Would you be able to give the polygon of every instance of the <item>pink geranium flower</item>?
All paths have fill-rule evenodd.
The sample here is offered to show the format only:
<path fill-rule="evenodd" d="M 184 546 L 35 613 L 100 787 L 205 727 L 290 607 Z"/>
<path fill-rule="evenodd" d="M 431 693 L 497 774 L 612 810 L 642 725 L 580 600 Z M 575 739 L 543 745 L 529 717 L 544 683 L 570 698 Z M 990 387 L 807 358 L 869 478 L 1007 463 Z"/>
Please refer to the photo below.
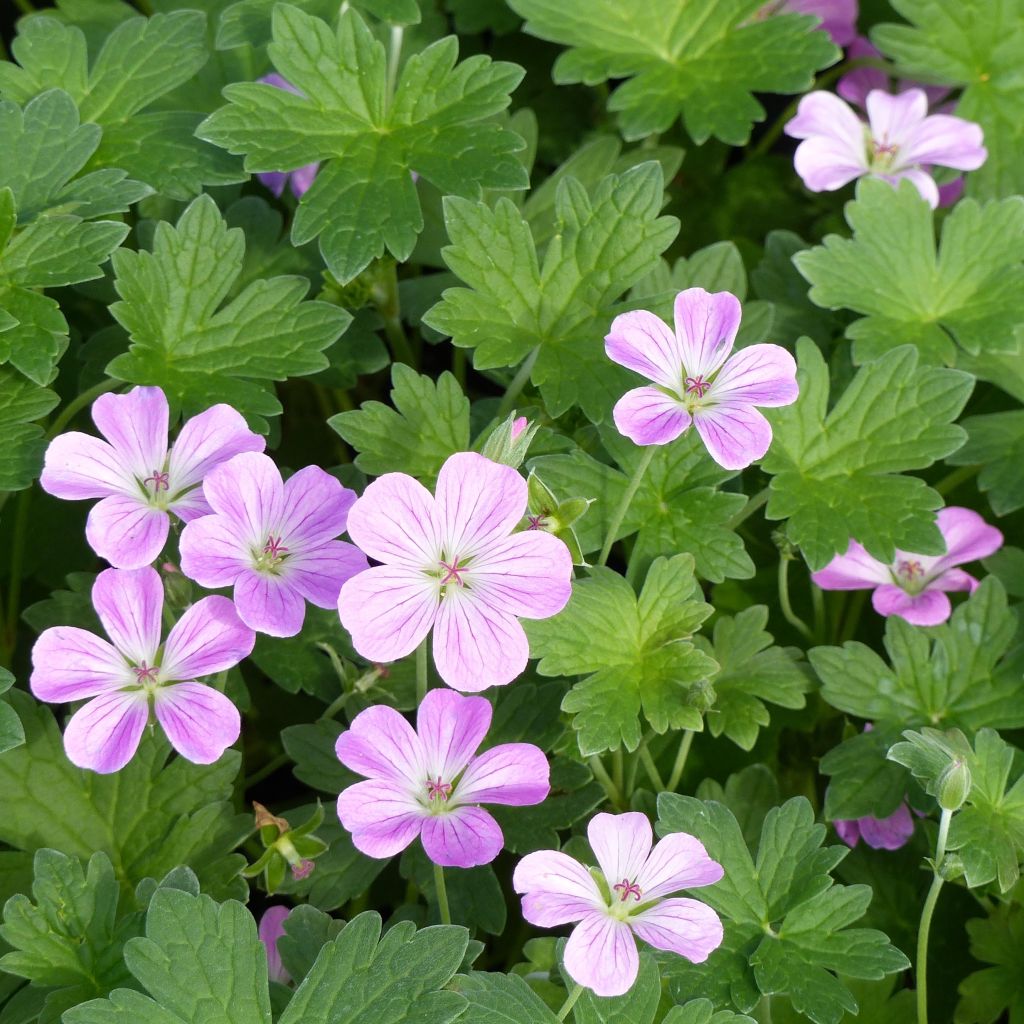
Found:
<path fill-rule="evenodd" d="M 828 33 L 834 43 L 838 46 L 845 46 L 855 38 L 858 13 L 858 0 L 772 0 L 762 7 L 758 13 L 758 19 L 781 13 L 792 13 L 818 16 L 821 21 L 820 28 Z"/>
<path fill-rule="evenodd" d="M 261 453 L 238 455 L 208 475 L 203 488 L 214 513 L 189 523 L 182 532 L 180 547 L 182 573 L 209 589 L 232 586 L 235 605 L 242 621 L 255 630 L 282 638 L 298 634 L 305 619 L 305 600 L 320 608 L 333 608 L 342 584 L 369 564 L 361 552 L 351 544 L 334 539 L 346 529 L 346 520 L 356 494 L 317 466 L 305 467 L 284 482 L 272 459 Z"/>
<path fill-rule="evenodd" d="M 271 172 L 257 173 L 256 178 L 276 196 L 281 196 L 287 183 L 296 198 L 300 199 L 313 184 L 319 168 L 319 162 L 315 162 L 288 172 Z M 270 73 L 259 78 L 258 82 L 278 88 L 300 96 L 304 94 L 279 74 Z"/>
<path fill-rule="evenodd" d="M 286 934 L 284 924 L 290 913 L 290 908 L 278 904 L 268 908 L 261 917 L 258 927 L 258 935 L 265 948 L 268 962 L 268 975 L 270 980 L 286 985 L 291 979 L 289 973 L 283 964 L 278 948 L 278 940 Z"/>
<path fill-rule="evenodd" d="M 646 377 L 653 384 L 629 391 L 616 404 L 612 415 L 618 431 L 639 445 L 668 444 L 694 425 L 715 461 L 727 469 L 741 469 L 765 455 L 773 437 L 769 423 L 755 406 L 788 406 L 798 397 L 795 360 L 785 349 L 773 344 L 750 345 L 730 357 L 740 323 L 742 305 L 730 292 L 709 293 L 700 287 L 678 293 L 674 306 L 675 331 L 646 309 L 617 315 L 604 342 L 610 359 Z"/>
<path fill-rule="evenodd" d="M 555 850 L 530 853 L 519 862 L 512 879 L 515 890 L 523 895 L 523 914 L 527 921 L 545 928 L 578 922 L 565 947 L 563 966 L 573 980 L 602 996 L 620 996 L 629 990 L 635 981 L 639 966 L 636 937 L 657 948 L 674 952 L 697 964 L 704 961 L 723 941 L 723 927 L 717 914 L 702 902 L 686 898 L 669 898 L 673 893 L 715 883 L 724 876 L 722 866 L 710 858 L 701 842 L 687 833 L 672 833 L 652 847 L 652 829 L 645 814 L 631 812 L 617 815 L 600 813 L 589 822 L 588 838 L 600 869 L 600 873 Z"/>
<path fill-rule="evenodd" d="M 490 725 L 493 711 L 489 702 L 482 697 L 466 697 L 445 689 L 430 690 L 419 706 L 415 731 L 398 712 L 381 704 L 362 711 L 336 742 L 336 755 L 345 766 L 369 779 L 344 789 L 338 799 L 338 815 L 343 826 L 351 832 L 355 847 L 372 858 L 388 858 L 403 850 L 419 836 L 428 857 L 438 865 L 465 868 L 490 863 L 502 849 L 504 838 L 496 820 L 478 804 L 530 805 L 542 802 L 549 793 L 549 766 L 541 749 L 529 743 L 504 744 L 475 755 Z"/>
<path fill-rule="evenodd" d="M 104 774 L 118 771 L 133 757 L 152 711 L 173 747 L 190 762 L 212 764 L 239 737 L 240 719 L 237 709 L 224 694 L 195 680 L 230 669 L 251 653 L 255 636 L 239 619 L 230 601 L 215 595 L 192 604 L 160 644 L 164 593 L 158 573 L 149 566 L 133 570 L 108 569 L 98 575 L 92 591 L 92 603 L 111 642 L 76 626 L 46 628 L 32 650 L 31 690 L 39 700 L 60 703 L 89 699 L 71 718 L 64 735 L 65 750 L 72 763 Z"/>
<path fill-rule="evenodd" d="M 451 455 L 439 473 L 435 497 L 413 478 L 401 473 L 387 473 L 369 485 L 349 514 L 349 534 L 365 553 L 382 563 L 354 577 L 343 586 L 337 603 L 341 620 L 359 653 L 373 662 L 389 662 L 410 654 L 434 628 L 433 655 L 440 676 L 449 686 L 468 692 L 508 683 L 524 670 L 529 656 L 528 642 L 518 617 L 541 619 L 555 614 L 565 606 L 571 593 L 572 559 L 566 546 L 554 536 L 537 531 L 512 533 L 527 511 L 527 482 L 513 469 L 469 452 Z"/>
<path fill-rule="evenodd" d="M 92 417 L 106 441 L 77 431 L 59 435 L 48 445 L 40 485 L 55 497 L 74 500 L 100 498 L 88 516 L 86 536 L 94 551 L 118 568 L 140 568 L 156 559 L 167 540 L 170 512 L 185 522 L 210 512 L 201 485 L 209 470 L 239 453 L 263 451 L 265 440 L 248 429 L 242 416 L 228 405 L 216 405 L 184 423 L 173 446 L 168 450 L 169 407 L 162 389 L 138 386 L 126 395 L 104 394 L 92 404 Z"/>
<path fill-rule="evenodd" d="M 856 847 L 861 838 L 870 847 L 874 849 L 896 850 L 906 845 L 914 831 L 914 825 L 909 806 L 902 801 L 898 808 L 891 815 L 881 819 L 871 816 L 867 816 L 857 819 L 837 820 L 833 823 L 839 838 L 851 848 Z"/>
<path fill-rule="evenodd" d="M 786 134 L 802 140 L 794 156 L 795 169 L 810 191 L 835 191 L 854 179 L 866 176 L 877 177 L 896 185 L 901 179 L 909 179 L 933 209 L 939 204 L 939 189 L 927 169 L 934 165 L 972 171 L 982 165 L 987 157 L 981 126 L 947 114 L 928 115 L 928 97 L 922 89 L 912 88 L 895 96 L 877 88 L 869 92 L 865 100 L 869 123 L 865 124 L 843 100 L 829 92 L 815 91 L 802 98 L 796 115 L 785 127 Z"/>
<path fill-rule="evenodd" d="M 826 567 L 812 574 L 813 581 L 824 590 L 873 589 L 872 602 L 876 611 L 883 616 L 898 615 L 914 625 L 929 626 L 940 624 L 949 618 L 952 609 L 946 591 L 974 591 L 979 581 L 956 566 L 990 556 L 1003 545 L 1003 536 L 999 530 L 990 526 L 974 511 L 959 507 L 948 507 L 938 512 L 937 525 L 946 543 L 946 555 L 927 556 L 897 550 L 894 561 L 886 564 L 874 558 L 857 541 L 851 541 L 845 554 L 834 558 Z"/>

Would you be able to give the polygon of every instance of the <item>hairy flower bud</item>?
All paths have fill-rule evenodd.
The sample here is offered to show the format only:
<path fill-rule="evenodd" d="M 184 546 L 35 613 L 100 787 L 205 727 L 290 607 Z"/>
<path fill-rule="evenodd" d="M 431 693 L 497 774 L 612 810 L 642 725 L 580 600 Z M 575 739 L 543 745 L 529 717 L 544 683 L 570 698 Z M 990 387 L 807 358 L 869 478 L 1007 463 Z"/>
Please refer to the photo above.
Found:
<path fill-rule="evenodd" d="M 938 782 L 938 801 L 941 808 L 950 811 L 956 811 L 960 809 L 966 800 L 971 790 L 972 778 L 970 769 L 964 760 L 958 759 L 950 764 L 942 773 Z"/>

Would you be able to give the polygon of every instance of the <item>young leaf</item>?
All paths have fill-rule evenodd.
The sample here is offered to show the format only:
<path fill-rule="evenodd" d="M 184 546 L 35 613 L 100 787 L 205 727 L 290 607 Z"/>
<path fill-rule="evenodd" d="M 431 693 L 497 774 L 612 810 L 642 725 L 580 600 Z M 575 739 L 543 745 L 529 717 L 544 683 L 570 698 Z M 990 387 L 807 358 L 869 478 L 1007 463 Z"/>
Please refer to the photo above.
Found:
<path fill-rule="evenodd" d="M 523 214 L 505 197 L 494 207 L 451 197 L 445 201 L 445 220 L 451 245 L 442 250 L 446 263 L 468 287 L 449 289 L 423 319 L 427 325 L 450 336 L 455 345 L 474 348 L 474 365 L 479 369 L 514 366 L 528 359 L 530 379 L 539 387 L 549 414 L 556 417 L 577 404 L 594 423 L 606 419 L 614 402 L 631 386 L 632 375 L 606 358 L 602 339 L 616 313 L 615 303 L 632 285 L 651 272 L 679 229 L 676 218 L 659 216 L 664 201 L 661 165 L 647 161 L 620 175 L 607 175 L 590 193 L 573 177 L 564 177 L 558 184 L 555 201 L 556 232 L 542 254 Z"/>
<path fill-rule="evenodd" d="M 961 999 L 957 1007 L 955 1019 L 960 1024 L 989 1024 L 1001 1018 L 1014 1022 L 1024 1019 L 1024 906 L 997 906 L 989 917 L 968 921 L 966 926 L 970 941 L 970 953 L 975 960 L 991 965 L 974 972 L 961 982 L 959 988 Z M 1009 1017 L 1002 1018 L 1008 1010 Z"/>
<path fill-rule="evenodd" d="M 1019 469 L 1024 463 L 1024 410 L 968 417 L 960 423 L 969 435 L 964 447 L 951 455 L 947 461 L 952 465 L 982 465 L 978 480 L 979 489 L 987 494 L 989 502 L 996 515 L 1002 516 L 1024 507 L 1024 478 Z"/>
<path fill-rule="evenodd" d="M 243 267 L 245 240 L 241 230 L 228 228 L 210 196 L 200 196 L 184 211 L 175 227 L 163 221 L 157 226 L 152 252 L 120 250 L 114 259 L 115 285 L 122 300 L 111 305 L 111 313 L 131 335 L 131 349 L 110 362 L 106 372 L 127 382 L 160 386 L 187 410 L 200 410 L 220 401 L 232 404 L 262 430 L 268 429 L 265 418 L 282 410 L 268 382 L 316 372 L 329 364 L 322 351 L 337 340 L 352 318 L 344 310 L 324 302 L 302 301 L 310 285 L 305 277 L 285 276 L 254 281 L 220 309 Z"/>
<path fill-rule="evenodd" d="M 640 712 L 659 735 L 670 729 L 702 729 L 701 711 L 688 700 L 691 688 L 714 675 L 718 664 L 695 647 L 690 637 L 712 610 L 701 599 L 701 591 L 693 575 L 693 560 L 688 554 L 654 561 L 639 597 L 622 577 L 607 568 L 594 567 L 589 578 L 575 583 L 571 600 L 563 611 L 550 619 L 526 622 L 532 656 L 541 658 L 537 671 L 544 676 L 586 675 L 566 696 L 561 708 L 575 715 L 573 723 L 581 752 L 586 756 L 621 747 L 635 751 L 641 740 Z M 579 644 L 580 636 L 589 638 L 586 645 Z"/>
<path fill-rule="evenodd" d="M 710 7 L 692 0 L 667 0 L 653 5 L 643 0 L 594 0 L 584 8 L 554 0 L 510 0 L 511 8 L 527 19 L 525 31 L 571 48 L 555 62 L 554 77 L 557 83 L 583 82 L 591 86 L 610 79 L 628 78 L 612 95 L 608 107 L 619 114 L 620 129 L 627 139 L 638 139 L 655 132 L 666 132 L 680 115 L 690 136 L 700 145 L 712 135 L 734 146 L 748 142 L 753 123 L 765 119 L 764 107 L 753 97 L 755 92 L 796 93 L 812 87 L 814 72 L 837 60 L 838 51 L 809 17 L 787 14 L 759 18 L 760 0 L 719 0 Z"/>
<path fill-rule="evenodd" d="M 959 202 L 943 223 L 939 247 L 936 251 L 932 211 L 911 183 L 905 181 L 898 190 L 881 180 L 865 179 L 858 184 L 857 200 L 846 205 L 845 216 L 853 232 L 852 239 L 827 234 L 822 245 L 794 255 L 795 265 L 812 286 L 809 296 L 818 305 L 831 309 L 846 308 L 865 316 L 848 327 L 845 334 L 853 341 L 855 361 L 863 364 L 902 344 L 915 344 L 924 363 L 954 365 L 958 346 L 975 356 L 982 350 L 1007 353 L 1015 348 L 1014 332 L 1024 298 L 1024 199 L 1017 197 L 982 205 L 972 199 Z"/>
<path fill-rule="evenodd" d="M 800 399 L 789 408 L 767 410 L 775 432 L 773 444 L 762 465 L 773 477 L 766 518 L 787 520 L 788 539 L 801 547 L 812 569 L 822 568 L 835 554 L 845 552 L 851 537 L 857 540 L 874 556 L 889 563 L 897 549 L 939 555 L 946 547 L 930 513 L 942 505 L 941 496 L 917 478 L 900 475 L 904 470 L 924 468 L 960 447 L 966 433 L 953 423 L 971 393 L 973 378 L 959 371 L 920 365 L 916 349 L 903 345 L 861 368 L 833 408 L 828 410 L 829 388 L 828 369 L 819 348 L 806 338 L 798 343 Z"/>
<path fill-rule="evenodd" d="M 318 161 L 322 163 L 313 186 L 304 194 L 293 223 L 292 240 L 299 245 L 319 236 L 322 254 L 333 275 L 345 284 L 387 249 L 399 262 L 409 258 L 424 223 L 412 171 L 443 190 L 476 199 L 482 188 L 515 189 L 527 187 L 526 171 L 514 155 L 524 142 L 492 118 L 507 107 L 523 73 L 520 67 L 476 54 L 457 65 L 458 41 L 451 35 L 406 60 L 393 97 L 389 95 L 386 50 L 354 9 L 343 10 L 335 32 L 327 23 L 288 4 L 278 4 L 273 11 L 273 41 L 267 50 L 278 72 L 301 92 L 301 96 L 263 83 L 238 83 L 224 89 L 229 103 L 205 120 L 196 134 L 246 158 L 246 169 L 258 172 L 291 170 Z"/>

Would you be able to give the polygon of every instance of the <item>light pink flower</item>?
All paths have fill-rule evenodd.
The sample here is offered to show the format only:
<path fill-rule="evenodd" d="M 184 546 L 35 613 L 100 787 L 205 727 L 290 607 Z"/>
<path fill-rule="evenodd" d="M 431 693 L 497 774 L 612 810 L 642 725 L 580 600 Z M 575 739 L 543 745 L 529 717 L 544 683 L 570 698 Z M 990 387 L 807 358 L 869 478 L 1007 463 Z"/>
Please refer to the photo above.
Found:
<path fill-rule="evenodd" d="M 65 750 L 72 763 L 104 774 L 117 771 L 133 757 L 152 710 L 173 747 L 186 759 L 199 764 L 213 763 L 239 737 L 240 719 L 237 709 L 224 694 L 195 680 L 230 669 L 251 653 L 255 636 L 239 619 L 230 601 L 220 596 L 206 597 L 188 608 L 161 645 L 161 624 L 164 596 L 159 574 L 149 566 L 133 570 L 108 569 L 98 575 L 92 591 L 92 603 L 112 643 L 77 626 L 46 628 L 33 647 L 30 689 L 39 700 L 60 703 L 89 699 L 71 718 L 64 735 Z"/>
<path fill-rule="evenodd" d="M 312 185 L 319 169 L 319 162 L 315 162 L 288 172 L 271 172 L 257 173 L 256 178 L 276 196 L 281 196 L 287 183 L 296 198 L 301 198 Z M 281 89 L 300 96 L 304 94 L 279 74 L 270 73 L 258 79 L 259 82 Z"/>
<path fill-rule="evenodd" d="M 889 817 L 881 819 L 869 815 L 859 819 L 837 820 L 832 823 L 840 839 L 850 847 L 855 847 L 862 838 L 866 845 L 874 849 L 896 850 L 906 845 L 914 831 L 914 824 L 909 807 L 904 801 Z"/>
<path fill-rule="evenodd" d="M 514 440 L 518 439 L 519 437 L 528 426 L 528 419 L 524 416 L 520 416 L 514 420 L 511 430 L 511 439 Z"/>
<path fill-rule="evenodd" d="M 926 169 L 935 165 L 970 171 L 982 166 L 987 156 L 980 125 L 946 114 L 928 115 L 928 98 L 922 89 L 912 88 L 895 96 L 876 88 L 866 96 L 867 125 L 836 95 L 818 90 L 802 98 L 796 115 L 785 127 L 786 134 L 802 140 L 796 151 L 793 164 L 808 190 L 814 191 L 835 191 L 854 179 L 866 176 L 879 177 L 893 184 L 904 178 L 911 181 L 933 209 L 939 204 L 938 187 Z"/>
<path fill-rule="evenodd" d="M 359 654 L 374 662 L 389 662 L 410 654 L 434 627 L 433 656 L 441 679 L 458 690 L 473 691 L 509 683 L 525 669 L 529 654 L 527 638 L 518 618 L 545 619 L 565 607 L 571 592 L 572 560 L 566 545 L 552 535 L 539 532 L 512 532 L 527 512 L 527 482 L 513 469 L 473 453 L 456 453 L 445 462 L 439 474 L 435 497 L 413 478 L 402 473 L 386 473 L 368 486 L 349 514 L 349 535 L 366 554 L 382 563 L 356 576 L 343 585 L 338 602 L 339 615 Z"/>
<path fill-rule="evenodd" d="M 261 917 L 258 928 L 258 935 L 266 950 L 269 979 L 285 985 L 291 980 L 290 975 L 283 965 L 277 944 L 279 939 L 286 934 L 284 924 L 290 913 L 290 908 L 278 904 L 268 908 Z"/>
<path fill-rule="evenodd" d="M 216 405 L 184 423 L 173 446 L 168 450 L 169 405 L 161 388 L 137 387 L 126 395 L 104 394 L 92 404 L 92 418 L 106 441 L 77 431 L 59 435 L 48 445 L 40 485 L 55 497 L 74 500 L 100 498 L 88 516 L 86 535 L 93 550 L 116 567 L 130 569 L 148 565 L 158 556 L 168 537 L 170 511 L 185 522 L 210 512 L 201 485 L 208 471 L 240 452 L 263 451 L 265 440 L 248 429 L 242 416 L 228 405 Z"/>
<path fill-rule="evenodd" d="M 343 790 L 338 801 L 338 815 L 343 826 L 351 832 L 355 847 L 372 858 L 389 858 L 404 849 L 419 836 L 428 857 L 439 865 L 466 868 L 490 863 L 502 849 L 504 838 L 496 820 L 478 804 L 530 805 L 542 802 L 549 793 L 549 767 L 542 750 L 529 743 L 502 744 L 475 755 L 490 725 L 493 711 L 486 698 L 467 697 L 442 688 L 429 691 L 418 709 L 416 731 L 396 710 L 379 704 L 362 711 L 336 742 L 336 755 L 345 766 L 369 779 Z"/>
<path fill-rule="evenodd" d="M 639 964 L 636 937 L 657 948 L 674 952 L 697 964 L 704 961 L 723 941 L 723 927 L 717 914 L 702 902 L 686 898 L 668 898 L 674 893 L 715 883 L 724 876 L 722 866 L 710 858 L 701 842 L 687 833 L 672 833 L 652 847 L 652 829 L 645 814 L 631 812 L 617 815 L 599 813 L 588 823 L 588 838 L 600 868 L 600 874 L 559 851 L 543 851 L 529 854 L 519 862 L 513 877 L 513 888 L 522 895 L 525 920 L 545 929 L 579 921 L 565 946 L 564 967 L 573 980 L 602 996 L 617 996 L 629 991 L 636 978 Z"/>
<path fill-rule="evenodd" d="M 617 315 L 604 342 L 610 359 L 646 377 L 653 384 L 629 391 L 616 404 L 612 415 L 618 431 L 639 445 L 668 444 L 694 424 L 714 460 L 727 469 L 741 469 L 765 455 L 773 437 L 769 423 L 754 406 L 788 406 L 798 397 L 795 360 L 784 348 L 770 344 L 751 345 L 730 356 L 741 321 L 741 304 L 730 292 L 709 293 L 700 287 L 678 293 L 674 308 L 675 328 L 674 333 L 661 319 L 645 309 Z"/>
<path fill-rule="evenodd" d="M 861 67 L 847 73 L 840 78 L 836 87 L 838 94 L 846 100 L 862 109 L 866 109 L 868 95 L 871 91 L 878 90 L 893 93 L 902 93 L 915 88 L 923 91 L 926 95 L 930 105 L 938 104 L 950 94 L 950 88 L 945 86 L 933 86 L 906 79 L 892 80 L 884 69 L 873 67 Z M 847 53 L 847 59 L 872 58 L 882 60 L 882 53 L 867 39 L 858 35 L 850 44 Z"/>
<path fill-rule="evenodd" d="M 837 46 L 844 47 L 852 41 L 856 34 L 856 24 L 858 16 L 858 0 L 775 0 L 764 7 L 769 14 L 784 13 L 792 13 L 817 16 L 821 21 L 820 29 L 827 32 Z"/>
<path fill-rule="evenodd" d="M 280 471 L 267 455 L 252 453 L 237 456 L 207 475 L 203 488 L 214 513 L 189 523 L 182 532 L 180 547 L 182 572 L 206 588 L 234 587 L 233 596 L 240 618 L 254 630 L 280 637 L 297 635 L 305 618 L 305 600 L 320 608 L 333 608 L 343 582 L 367 567 L 367 560 L 354 545 L 334 539 L 344 531 L 355 493 L 315 465 L 303 468 L 283 483 Z"/>
<path fill-rule="evenodd" d="M 937 525 L 946 542 L 947 552 L 941 556 L 927 556 L 897 550 L 893 563 L 887 565 L 871 556 L 857 541 L 851 541 L 845 554 L 834 558 L 826 567 L 812 574 L 812 581 L 825 590 L 873 589 L 872 602 L 876 611 L 883 616 L 898 615 L 914 625 L 931 626 L 947 621 L 951 613 L 951 605 L 945 591 L 973 591 L 978 585 L 977 579 L 955 566 L 987 557 L 1003 546 L 1003 536 L 999 530 L 990 526 L 974 511 L 959 507 L 948 507 L 938 512 Z"/>

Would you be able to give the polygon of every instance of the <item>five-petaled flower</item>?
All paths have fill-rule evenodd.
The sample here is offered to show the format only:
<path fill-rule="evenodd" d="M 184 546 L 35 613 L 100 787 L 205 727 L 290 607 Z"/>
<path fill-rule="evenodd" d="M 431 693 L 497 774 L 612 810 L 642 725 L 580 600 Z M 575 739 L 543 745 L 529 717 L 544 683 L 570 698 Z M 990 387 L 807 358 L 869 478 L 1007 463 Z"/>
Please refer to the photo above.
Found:
<path fill-rule="evenodd" d="M 544 928 L 579 922 L 565 946 L 564 967 L 573 980 L 602 996 L 618 996 L 628 991 L 636 979 L 639 962 L 635 936 L 660 949 L 676 953 L 695 963 L 703 962 L 722 943 L 723 927 L 717 914 L 702 902 L 687 898 L 668 898 L 672 893 L 716 883 L 724 876 L 722 866 L 710 858 L 701 842 L 687 833 L 672 833 L 653 846 L 651 825 L 644 814 L 633 812 L 616 815 L 600 813 L 589 822 L 588 837 L 600 869 L 589 869 L 563 852 L 543 851 L 529 854 L 519 862 L 513 877 L 514 890 L 523 895 L 523 914 L 527 921 Z"/>
<path fill-rule="evenodd" d="M 835 191 L 854 179 L 866 176 L 879 177 L 893 184 L 907 178 L 934 209 L 939 204 L 939 189 L 927 169 L 935 165 L 967 171 L 979 168 L 987 157 L 980 125 L 948 114 L 928 115 L 928 97 L 922 89 L 912 88 L 896 95 L 875 88 L 866 95 L 867 125 L 836 95 L 819 90 L 802 98 L 796 116 L 784 127 L 787 135 L 803 140 L 795 151 L 794 164 L 806 187 L 812 191 Z"/>
<path fill-rule="evenodd" d="M 319 168 L 319 162 L 313 162 L 288 172 L 274 171 L 257 173 L 256 178 L 276 196 L 281 196 L 287 183 L 296 198 L 301 198 L 313 184 Z M 301 96 L 303 93 L 279 74 L 270 73 L 258 78 L 258 82 Z"/>
<path fill-rule="evenodd" d="M 873 589 L 872 604 L 878 613 L 885 616 L 898 615 L 914 625 L 931 626 L 945 622 L 952 613 L 947 591 L 974 591 L 979 581 L 956 566 L 987 557 L 1003 546 L 1003 536 L 999 530 L 985 523 L 978 513 L 962 507 L 948 507 L 938 512 L 937 525 L 946 543 L 947 553 L 937 557 L 897 551 L 893 563 L 886 564 L 873 557 L 858 543 L 852 539 L 845 554 L 834 557 L 826 567 L 812 574 L 813 581 L 824 590 Z"/>
<path fill-rule="evenodd" d="M 343 826 L 351 832 L 355 847 L 372 858 L 388 858 L 398 853 L 420 836 L 427 856 L 439 865 L 466 868 L 490 863 L 502 849 L 504 838 L 496 820 L 478 804 L 532 805 L 542 802 L 549 793 L 549 767 L 542 750 L 529 743 L 502 744 L 475 755 L 490 726 L 493 708 L 485 698 L 464 696 L 442 688 L 430 691 L 418 707 L 416 731 L 396 710 L 380 705 L 363 710 L 336 742 L 336 754 L 346 767 L 368 778 L 345 789 L 338 798 L 338 815 Z"/>
<path fill-rule="evenodd" d="M 253 629 L 280 638 L 299 633 L 305 616 L 305 600 L 320 608 L 334 608 L 342 583 L 368 566 L 365 556 L 351 544 L 334 539 L 344 531 L 355 494 L 319 467 L 311 466 L 298 471 L 285 482 L 271 458 L 256 453 L 237 456 L 208 474 L 203 487 L 214 513 L 189 523 L 181 533 L 181 572 L 208 588 L 234 587 L 233 595 L 240 619 Z"/>
<path fill-rule="evenodd" d="M 230 601 L 220 596 L 205 597 L 188 608 L 161 645 L 161 624 L 164 596 L 159 574 L 149 566 L 133 570 L 108 569 L 98 575 L 92 591 L 92 603 L 112 643 L 86 630 L 68 625 L 46 629 L 33 647 L 30 686 L 37 699 L 52 702 L 89 701 L 72 716 L 64 735 L 65 751 L 75 765 L 102 773 L 116 772 L 133 757 L 152 711 L 174 748 L 188 760 L 201 764 L 213 763 L 239 737 L 240 719 L 237 709 L 224 694 L 195 680 L 230 669 L 251 653 L 256 636 L 239 619 Z"/>
<path fill-rule="evenodd" d="M 47 449 L 40 484 L 48 493 L 63 499 L 102 499 L 89 512 L 85 537 L 96 553 L 118 568 L 133 569 L 148 565 L 158 556 L 168 537 L 169 512 L 186 522 L 210 512 L 201 484 L 211 469 L 241 452 L 262 452 L 265 440 L 248 429 L 242 416 L 228 405 L 216 405 L 184 423 L 173 446 L 168 450 L 169 407 L 162 389 L 138 386 L 126 395 L 105 394 L 93 403 L 91 416 L 106 440 L 75 431 L 56 436 Z"/>
<path fill-rule="evenodd" d="M 439 473 L 435 497 L 413 478 L 401 473 L 387 473 L 371 483 L 349 512 L 348 527 L 351 538 L 368 556 L 381 562 L 345 583 L 337 600 L 340 617 L 358 652 L 373 662 L 389 662 L 410 654 L 434 627 L 433 656 L 441 679 L 458 690 L 473 691 L 509 683 L 525 669 L 529 653 L 527 638 L 517 617 L 542 619 L 558 613 L 568 601 L 571 590 L 572 559 L 564 543 L 548 533 L 537 531 L 512 532 L 525 514 L 528 502 L 527 483 L 515 470 L 472 453 L 456 453 L 447 460 Z"/>
<path fill-rule="evenodd" d="M 740 301 L 729 292 L 709 293 L 700 287 L 678 293 L 674 306 L 675 332 L 650 311 L 640 310 L 617 315 L 604 342 L 610 359 L 646 377 L 652 385 L 628 391 L 616 404 L 613 413 L 616 429 L 639 445 L 668 444 L 694 425 L 715 461 L 727 469 L 741 469 L 765 455 L 772 440 L 771 426 L 755 406 L 788 406 L 798 397 L 795 360 L 783 347 L 770 344 L 751 345 L 730 356 L 741 320 Z"/>

